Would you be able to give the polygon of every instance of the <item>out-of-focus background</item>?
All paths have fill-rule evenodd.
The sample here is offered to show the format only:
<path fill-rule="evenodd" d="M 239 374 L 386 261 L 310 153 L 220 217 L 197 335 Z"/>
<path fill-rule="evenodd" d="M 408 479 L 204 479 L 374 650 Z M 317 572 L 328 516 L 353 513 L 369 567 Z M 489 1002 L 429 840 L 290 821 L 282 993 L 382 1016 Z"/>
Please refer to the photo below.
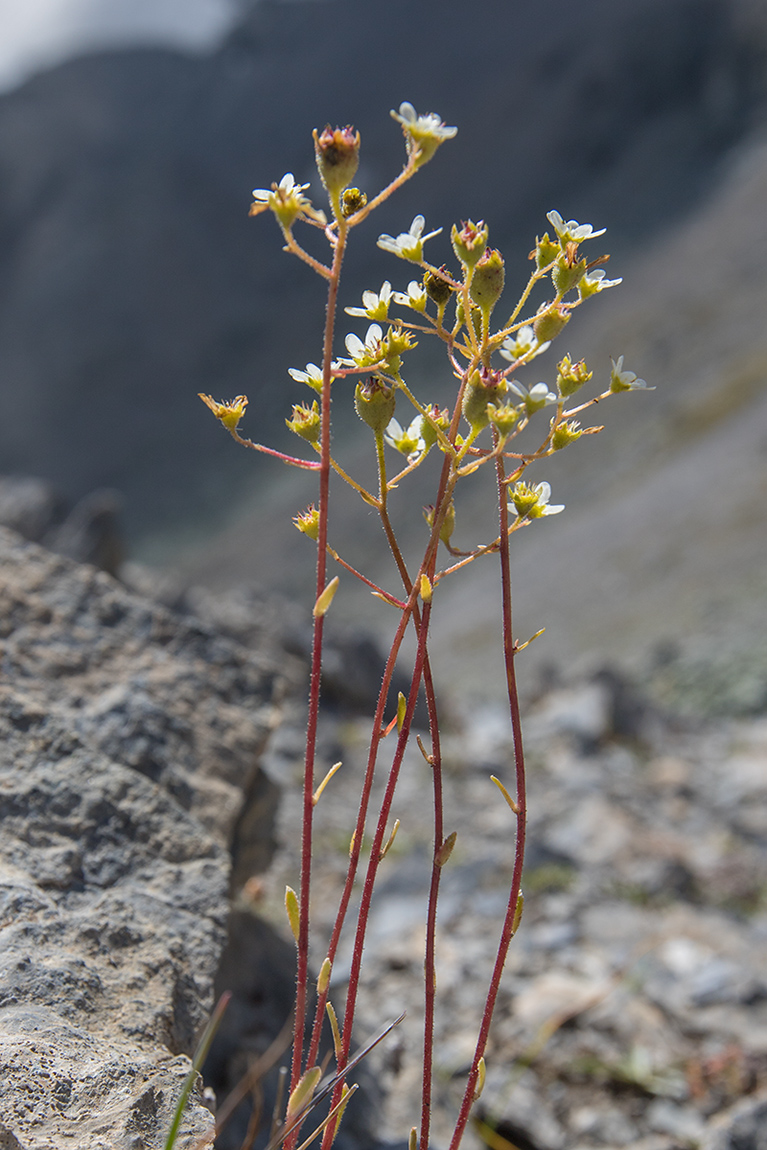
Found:
<path fill-rule="evenodd" d="M 549 378 L 564 351 L 586 356 L 600 384 L 617 356 L 657 389 L 599 406 L 603 435 L 579 442 L 535 475 L 548 480 L 566 515 L 534 524 L 515 541 L 515 597 L 519 637 L 547 627 L 526 656 L 528 673 L 610 659 L 651 677 L 657 691 L 704 709 L 754 712 L 767 706 L 767 393 L 767 9 L 761 0 L 478 0 L 392 0 L 384 5 L 345 0 L 165 0 L 151 4 L 112 0 L 2 0 L 0 15 L 0 475 L 42 477 L 59 500 L 40 520 L 40 539 L 79 501 L 107 488 L 120 492 L 122 529 L 129 558 L 174 569 L 215 589 L 250 581 L 298 594 L 311 586 L 313 554 L 289 520 L 314 497 L 305 477 L 235 447 L 196 398 L 198 391 L 251 397 L 245 433 L 279 447 L 290 443 L 283 419 L 307 393 L 285 370 L 318 358 L 323 309 L 322 284 L 285 254 L 270 218 L 248 219 L 250 191 L 289 172 L 314 183 L 311 128 L 353 121 L 364 138 L 358 184 L 373 193 L 399 168 L 402 136 L 387 114 L 405 98 L 460 129 L 429 166 L 355 235 L 342 302 L 349 305 L 387 278 L 404 290 L 413 270 L 374 247 L 378 233 L 405 231 L 416 211 L 444 232 L 429 247 L 434 261 L 452 260 L 447 236 L 454 221 L 485 218 L 506 259 L 509 301 L 528 276 L 527 254 L 550 209 L 609 230 L 591 249 L 613 253 L 608 274 L 625 282 L 580 311 L 556 346 L 527 370 L 526 384 Z M 497 574 L 489 560 L 442 590 L 434 641 L 478 696 L 498 691 L 497 625 L 487 619 Z M 352 561 L 392 580 L 383 539 L 361 542 L 370 514 L 341 493 L 331 538 Z M 369 441 L 351 409 L 351 383 L 335 392 L 336 449 L 350 467 L 369 468 Z M 458 505 L 457 543 L 472 546 L 493 532 L 492 492 L 478 480 Z M 423 347 L 411 381 L 423 400 L 442 399 L 450 382 L 438 355 Z M 345 579 L 338 606 L 376 632 L 391 625 L 387 611 Z M 429 484 L 394 501 L 407 538 L 418 544 Z M 347 330 L 364 334 L 366 322 L 341 317 L 338 347 Z"/>

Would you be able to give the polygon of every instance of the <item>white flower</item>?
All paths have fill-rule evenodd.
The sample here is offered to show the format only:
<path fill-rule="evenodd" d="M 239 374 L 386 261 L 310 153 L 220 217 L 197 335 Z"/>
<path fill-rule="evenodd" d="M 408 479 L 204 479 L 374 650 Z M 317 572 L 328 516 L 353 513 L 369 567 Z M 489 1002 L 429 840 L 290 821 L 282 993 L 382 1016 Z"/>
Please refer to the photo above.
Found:
<path fill-rule="evenodd" d="M 406 140 L 408 156 L 417 168 L 429 161 L 442 143 L 456 135 L 457 128 L 453 126 L 446 126 L 437 114 L 431 113 L 418 115 L 411 103 L 403 102 L 400 106 L 399 113 L 391 111 L 392 117 L 401 124 Z"/>
<path fill-rule="evenodd" d="M 418 312 L 424 312 L 426 307 L 427 298 L 427 294 L 422 284 L 414 280 L 408 283 L 407 294 L 400 292 L 394 292 L 392 297 L 396 303 L 409 307 Z"/>
<path fill-rule="evenodd" d="M 508 505 L 508 509 L 512 514 L 521 518 L 533 519 L 560 513 L 566 505 L 550 505 L 549 500 L 551 492 L 550 484 L 546 481 L 537 484 L 529 485 L 523 481 L 516 483 L 510 493 L 511 501 Z"/>
<path fill-rule="evenodd" d="M 508 388 L 522 398 L 527 414 L 530 415 L 546 406 L 558 402 L 555 394 L 549 390 L 546 383 L 540 382 L 528 389 L 517 381 L 508 380 Z"/>
<path fill-rule="evenodd" d="M 500 354 L 512 363 L 522 359 L 529 360 L 536 357 L 546 351 L 550 345 L 551 341 L 538 344 L 532 325 L 525 325 L 520 328 L 515 337 L 509 337 L 503 342 Z"/>
<path fill-rule="evenodd" d="M 323 385 L 323 374 L 322 369 L 313 363 L 307 363 L 305 371 L 292 368 L 287 369 L 289 374 L 296 381 L 305 383 L 316 391 L 321 392 Z M 341 367 L 340 362 L 335 361 L 331 364 L 331 368 Z M 332 374 L 330 378 L 336 378 Z"/>
<path fill-rule="evenodd" d="M 386 280 L 382 285 L 380 292 L 376 293 L 368 290 L 363 292 L 362 296 L 363 308 L 348 307 L 344 309 L 347 314 L 357 316 L 366 317 L 372 320 L 386 320 L 390 301 L 392 297 L 391 284 Z"/>
<path fill-rule="evenodd" d="M 611 373 L 610 391 L 614 393 L 630 390 L 641 389 L 654 390 L 654 388 L 649 388 L 645 380 L 637 378 L 636 374 L 628 370 L 623 370 L 623 365 L 624 357 L 621 355 L 617 361 L 611 359 L 612 368 Z"/>
<path fill-rule="evenodd" d="M 384 438 L 389 445 L 408 457 L 419 454 L 425 450 L 425 442 L 421 433 L 422 425 L 422 417 L 419 413 L 411 422 L 408 428 L 404 430 L 396 418 L 392 418 L 385 431 Z"/>
<path fill-rule="evenodd" d="M 423 253 L 423 243 L 428 239 L 440 233 L 443 229 L 441 228 L 422 236 L 425 221 L 423 215 L 417 215 L 412 222 L 408 233 L 402 233 L 396 238 L 386 234 L 379 236 L 377 245 L 383 249 L 391 252 L 399 257 L 417 263 L 421 261 Z"/>
<path fill-rule="evenodd" d="M 581 279 L 578 284 L 578 288 L 581 298 L 587 298 L 592 295 L 622 283 L 622 277 L 611 281 L 604 278 L 606 273 L 603 268 L 598 268 L 592 273 L 586 273 Z"/>
<path fill-rule="evenodd" d="M 350 333 L 346 336 L 345 345 L 351 358 L 338 361 L 349 366 L 366 367 L 379 363 L 382 357 L 381 343 L 383 338 L 383 332 L 379 324 L 371 324 L 366 334 L 364 343 L 356 334 Z"/>
<path fill-rule="evenodd" d="M 579 242 L 605 234 L 606 228 L 595 232 L 591 224 L 580 224 L 574 220 L 565 222 L 559 212 L 553 210 L 547 213 L 547 217 L 554 228 L 559 239 L 564 242 L 571 241 Z"/>
<path fill-rule="evenodd" d="M 310 184 L 296 184 L 293 173 L 286 173 L 279 184 L 274 183 L 270 189 L 254 189 L 252 193 L 255 201 L 251 208 L 251 214 L 255 214 L 268 208 L 272 210 L 282 225 L 289 228 L 300 214 L 304 214 L 319 222 L 326 222 L 325 214 L 313 208 L 310 201 L 302 194 Z"/>

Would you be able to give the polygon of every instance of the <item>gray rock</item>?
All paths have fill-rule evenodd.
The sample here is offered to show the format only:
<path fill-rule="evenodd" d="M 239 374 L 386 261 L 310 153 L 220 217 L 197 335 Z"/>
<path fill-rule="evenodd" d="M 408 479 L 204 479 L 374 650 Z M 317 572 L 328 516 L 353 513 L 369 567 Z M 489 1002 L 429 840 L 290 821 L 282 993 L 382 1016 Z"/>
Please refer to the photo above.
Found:
<path fill-rule="evenodd" d="M 728 1111 L 711 1122 L 700 1144 L 700 1150 L 765 1150 L 767 1146 L 767 1097 L 761 1097 L 744 1099 Z"/>
<path fill-rule="evenodd" d="M 58 557 L 3 530 L 0 534 L 0 815 L 4 829 L 0 849 L 0 1056 L 5 1070 L 0 1087 L 5 1146 L 33 1150 L 123 1150 L 151 1150 L 162 1145 L 199 1030 L 212 1005 L 213 983 L 226 936 L 232 843 L 239 842 L 241 874 L 267 863 L 271 848 L 267 826 L 275 789 L 260 773 L 259 756 L 276 715 L 279 677 L 272 661 L 126 591 L 107 575 Z M 178 1146 L 191 1146 L 212 1129 L 211 1115 L 197 1098 L 189 1105 Z"/>

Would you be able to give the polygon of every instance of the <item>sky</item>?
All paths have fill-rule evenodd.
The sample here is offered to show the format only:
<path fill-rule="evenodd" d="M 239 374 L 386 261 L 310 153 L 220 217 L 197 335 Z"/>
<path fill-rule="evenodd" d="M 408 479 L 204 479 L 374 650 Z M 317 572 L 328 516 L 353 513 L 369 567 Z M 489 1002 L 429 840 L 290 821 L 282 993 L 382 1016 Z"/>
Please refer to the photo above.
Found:
<path fill-rule="evenodd" d="M 0 0 L 0 92 L 12 89 L 34 74 L 79 53 L 105 48 L 154 45 L 176 46 L 191 51 L 204 51 L 215 46 L 231 27 L 241 6 L 238 0 Z"/>

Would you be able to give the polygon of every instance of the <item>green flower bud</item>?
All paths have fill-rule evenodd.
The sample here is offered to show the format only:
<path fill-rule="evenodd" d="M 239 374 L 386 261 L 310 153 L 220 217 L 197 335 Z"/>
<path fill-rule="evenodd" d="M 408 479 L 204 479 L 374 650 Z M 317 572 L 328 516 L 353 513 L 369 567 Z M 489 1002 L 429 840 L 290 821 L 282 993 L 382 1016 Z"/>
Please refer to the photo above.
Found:
<path fill-rule="evenodd" d="M 559 423 L 554 430 L 551 442 L 552 450 L 560 450 L 578 439 L 581 435 L 583 430 L 577 420 Z"/>
<path fill-rule="evenodd" d="M 424 274 L 423 281 L 423 285 L 428 297 L 439 306 L 446 304 L 454 290 L 451 284 L 440 275 L 428 271 Z"/>
<path fill-rule="evenodd" d="M 470 287 L 470 295 L 472 299 L 482 310 L 488 317 L 497 302 L 503 290 L 505 278 L 504 261 L 498 249 L 487 249 L 476 264 Z"/>
<path fill-rule="evenodd" d="M 428 418 L 422 418 L 420 433 L 426 449 L 430 449 L 437 441 L 437 427 L 445 433 L 448 429 L 450 421 L 449 413 L 447 408 L 440 410 L 437 405 L 427 405 L 424 409 Z"/>
<path fill-rule="evenodd" d="M 539 343 L 551 341 L 562 331 L 571 318 L 569 309 L 567 305 L 560 303 L 551 306 L 536 316 L 533 323 L 534 333 Z"/>
<path fill-rule="evenodd" d="M 389 371 L 394 374 L 400 371 L 402 361 L 401 354 L 417 346 L 417 342 L 408 331 L 400 327 L 391 327 L 381 344 L 381 354 Z"/>
<path fill-rule="evenodd" d="M 521 411 L 517 408 L 508 403 L 498 405 L 488 404 L 487 413 L 490 422 L 498 431 L 501 437 L 504 438 L 511 432 L 521 416 Z"/>
<path fill-rule="evenodd" d="M 541 239 L 536 239 L 536 247 L 530 254 L 530 259 L 535 259 L 538 270 L 548 267 L 561 253 L 561 248 L 559 244 L 550 240 L 548 233 L 545 233 Z"/>
<path fill-rule="evenodd" d="M 455 526 L 455 509 L 453 501 L 451 501 L 440 529 L 440 539 L 445 545 L 449 545 Z M 433 527 L 435 508 L 431 505 L 424 508 L 424 516 L 429 527 Z"/>
<path fill-rule="evenodd" d="M 305 534 L 312 540 L 317 541 L 319 532 L 319 512 L 315 505 L 310 505 L 305 512 L 299 514 L 293 517 L 293 521 L 298 530 Z"/>
<path fill-rule="evenodd" d="M 393 388 L 387 385 L 377 376 L 373 375 L 369 379 L 359 382 L 355 391 L 355 408 L 360 419 L 368 425 L 377 434 L 382 434 L 390 422 L 394 414 L 396 403 L 396 396 Z"/>
<path fill-rule="evenodd" d="M 574 394 L 587 382 L 592 378 L 593 372 L 589 371 L 583 359 L 574 365 L 568 353 L 558 365 L 557 387 L 560 397 L 568 398 Z"/>
<path fill-rule="evenodd" d="M 463 396 L 462 413 L 474 432 L 480 431 L 489 424 L 488 406 L 495 403 L 506 390 L 507 385 L 502 373 L 484 367 L 480 370 L 473 372 L 467 383 Z"/>
<path fill-rule="evenodd" d="M 459 326 L 465 325 L 465 316 L 463 304 L 463 300 L 461 295 L 456 295 L 456 320 Z M 475 333 L 481 328 L 482 314 L 480 308 L 472 305 L 471 312 L 471 318 Z"/>
<path fill-rule="evenodd" d="M 320 135 L 315 128 L 313 133 L 317 166 L 323 183 L 332 201 L 348 186 L 356 173 L 359 161 L 360 135 L 350 127 L 332 129 L 328 125 Z"/>
<path fill-rule="evenodd" d="M 471 221 L 464 221 L 460 233 L 454 224 L 451 232 L 451 241 L 456 256 L 466 268 L 474 267 L 486 249 L 488 234 L 488 228 L 482 220 L 476 225 Z"/>
<path fill-rule="evenodd" d="M 320 434 L 320 415 L 317 401 L 315 400 L 310 409 L 306 404 L 293 405 L 293 419 L 285 421 L 288 428 L 296 434 L 307 441 L 314 444 L 318 442 Z"/>
<path fill-rule="evenodd" d="M 581 281 L 587 270 L 587 263 L 585 259 L 578 260 L 575 255 L 575 245 L 568 245 L 568 253 L 560 256 L 552 271 L 552 280 L 558 295 L 562 296 L 576 286 Z M 569 250 L 571 246 L 573 250 L 572 256 Z"/>

